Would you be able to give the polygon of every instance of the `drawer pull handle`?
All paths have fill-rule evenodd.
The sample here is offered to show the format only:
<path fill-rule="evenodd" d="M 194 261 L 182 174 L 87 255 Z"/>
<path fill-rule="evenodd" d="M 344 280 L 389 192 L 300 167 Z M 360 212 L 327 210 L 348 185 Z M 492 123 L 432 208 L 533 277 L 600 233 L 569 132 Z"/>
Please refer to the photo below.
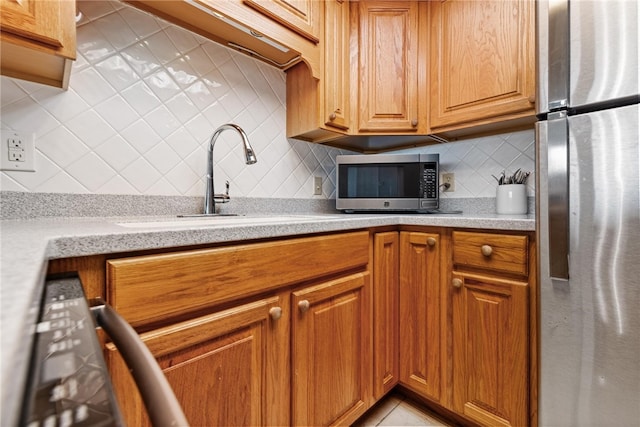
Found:
<path fill-rule="evenodd" d="M 334 121 L 337 117 L 334 111 L 333 114 L 332 112 L 329 116 L 329 120 L 331 121 Z"/>
<path fill-rule="evenodd" d="M 418 119 L 415 118 L 411 120 L 411 126 L 413 127 L 417 127 L 418 125 Z"/>
<path fill-rule="evenodd" d="M 463 284 L 463 282 L 462 280 L 458 278 L 454 278 L 452 281 L 452 283 L 453 287 L 457 288 L 461 288 Z"/>
<path fill-rule="evenodd" d="M 298 307 L 299 307 L 301 313 L 305 313 L 309 310 L 310 306 L 310 304 L 308 300 L 303 300 L 298 303 Z"/>
<path fill-rule="evenodd" d="M 427 242 L 428 246 L 432 246 L 431 247 L 435 246 L 436 242 L 436 239 L 432 237 L 429 237 L 427 240 Z"/>
<path fill-rule="evenodd" d="M 492 247 L 489 245 L 484 245 L 481 247 L 481 251 L 484 256 L 487 257 L 491 256 L 492 252 Z"/>
<path fill-rule="evenodd" d="M 281 307 L 273 307 L 269 310 L 269 314 L 271 318 L 271 319 L 275 321 L 281 318 L 282 314 L 282 310 Z"/>

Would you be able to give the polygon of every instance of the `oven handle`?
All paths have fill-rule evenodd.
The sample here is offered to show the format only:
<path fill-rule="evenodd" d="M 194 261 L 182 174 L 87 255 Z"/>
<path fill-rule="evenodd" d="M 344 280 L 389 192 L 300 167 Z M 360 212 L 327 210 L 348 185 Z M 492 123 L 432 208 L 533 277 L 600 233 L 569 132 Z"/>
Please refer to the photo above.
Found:
<path fill-rule="evenodd" d="M 172 389 L 162 371 L 150 351 L 132 327 L 109 305 L 101 301 L 99 305 L 90 308 L 97 325 L 103 328 L 113 341 L 131 372 L 142 397 L 149 416 L 154 427 L 166 427 L 189 426 L 188 422 Z"/>

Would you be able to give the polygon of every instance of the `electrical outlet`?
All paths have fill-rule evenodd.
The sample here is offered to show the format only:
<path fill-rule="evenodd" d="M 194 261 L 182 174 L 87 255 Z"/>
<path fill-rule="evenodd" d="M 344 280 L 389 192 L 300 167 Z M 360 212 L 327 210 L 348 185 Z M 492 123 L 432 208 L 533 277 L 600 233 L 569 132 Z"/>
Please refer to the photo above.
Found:
<path fill-rule="evenodd" d="M 445 184 L 449 184 L 449 188 L 443 187 L 443 192 L 454 192 L 455 190 L 455 177 L 454 173 L 443 173 L 441 178 L 441 182 L 440 185 Z"/>
<path fill-rule="evenodd" d="M 1 129 L 0 135 L 0 170 L 13 171 L 22 171 L 35 172 L 34 162 L 35 156 L 34 136 L 32 133 Z"/>
<path fill-rule="evenodd" d="M 315 176 L 314 178 L 314 182 L 313 195 L 322 195 L 322 177 L 318 176 Z"/>

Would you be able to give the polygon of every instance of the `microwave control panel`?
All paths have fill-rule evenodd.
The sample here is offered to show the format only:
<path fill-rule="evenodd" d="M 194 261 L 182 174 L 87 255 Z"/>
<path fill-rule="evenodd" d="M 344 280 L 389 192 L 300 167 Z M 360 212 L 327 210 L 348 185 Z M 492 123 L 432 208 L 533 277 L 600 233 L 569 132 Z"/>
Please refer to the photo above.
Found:
<path fill-rule="evenodd" d="M 421 195 L 423 199 L 434 199 L 438 197 L 438 177 L 437 164 L 434 162 L 423 163 L 422 174 Z"/>

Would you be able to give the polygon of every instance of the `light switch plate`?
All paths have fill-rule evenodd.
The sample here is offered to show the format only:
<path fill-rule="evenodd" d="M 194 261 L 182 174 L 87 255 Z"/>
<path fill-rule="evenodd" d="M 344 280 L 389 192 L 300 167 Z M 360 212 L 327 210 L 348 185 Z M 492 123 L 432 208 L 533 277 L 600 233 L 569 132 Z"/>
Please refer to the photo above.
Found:
<path fill-rule="evenodd" d="M 18 171 L 35 172 L 35 145 L 33 133 L 1 129 L 0 152 L 0 170 L 11 171 Z"/>

